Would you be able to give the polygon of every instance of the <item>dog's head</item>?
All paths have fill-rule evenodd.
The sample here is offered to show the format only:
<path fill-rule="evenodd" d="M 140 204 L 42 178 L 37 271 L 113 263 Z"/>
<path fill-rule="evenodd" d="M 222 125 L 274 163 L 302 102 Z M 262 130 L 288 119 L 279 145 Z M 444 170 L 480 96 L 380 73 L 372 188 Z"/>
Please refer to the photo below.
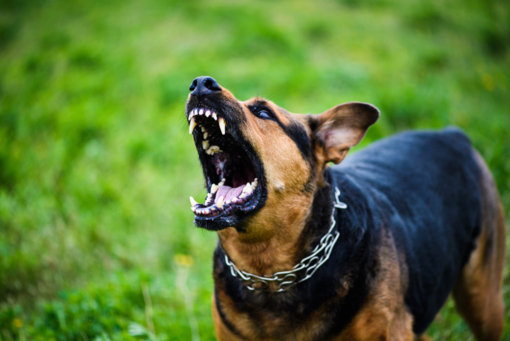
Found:
<path fill-rule="evenodd" d="M 305 115 L 293 114 L 262 98 L 253 98 L 244 102 L 239 101 L 226 89 L 222 87 L 211 77 L 198 77 L 192 83 L 186 107 L 186 114 L 202 166 L 208 193 L 204 203 L 200 204 L 191 199 L 196 225 L 211 230 L 218 230 L 234 226 L 238 231 L 248 232 L 256 239 L 265 238 L 274 232 L 272 226 L 304 221 L 309 212 L 316 189 L 322 186 L 322 173 L 329 162 L 340 163 L 351 147 L 359 143 L 370 125 L 376 122 L 379 116 L 378 109 L 369 104 L 353 102 L 339 105 L 319 115 Z"/>

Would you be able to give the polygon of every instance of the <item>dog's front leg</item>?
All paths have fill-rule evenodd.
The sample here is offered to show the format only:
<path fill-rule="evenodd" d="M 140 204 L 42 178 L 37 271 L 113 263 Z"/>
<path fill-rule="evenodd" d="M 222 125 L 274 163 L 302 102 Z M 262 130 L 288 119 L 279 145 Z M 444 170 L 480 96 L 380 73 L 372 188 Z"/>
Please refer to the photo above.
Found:
<path fill-rule="evenodd" d="M 382 242 L 378 257 L 378 274 L 374 282 L 369 295 L 363 307 L 343 332 L 334 341 L 371 341 L 375 340 L 396 341 L 415 341 L 415 336 L 412 329 L 413 319 L 404 302 L 405 284 L 407 275 L 405 270 L 401 269 L 395 245 L 391 233 L 382 231 Z"/>

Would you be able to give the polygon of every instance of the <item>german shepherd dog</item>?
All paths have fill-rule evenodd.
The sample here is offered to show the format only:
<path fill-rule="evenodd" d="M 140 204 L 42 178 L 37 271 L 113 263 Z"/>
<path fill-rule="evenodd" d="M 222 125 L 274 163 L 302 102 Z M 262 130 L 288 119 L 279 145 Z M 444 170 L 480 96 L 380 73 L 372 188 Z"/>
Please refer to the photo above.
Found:
<path fill-rule="evenodd" d="M 464 133 L 454 127 L 440 131 L 405 132 L 375 143 L 344 160 L 350 148 L 358 144 L 380 115 L 378 109 L 370 104 L 355 102 L 338 105 L 319 115 L 293 114 L 262 98 L 239 101 L 211 77 L 198 77 L 192 83 L 186 107 L 186 114 L 202 167 L 208 194 L 203 205 L 190 198 L 196 226 L 217 232 L 219 240 L 214 255 L 214 294 L 212 307 L 217 339 L 225 340 L 420 340 L 451 292 L 459 313 L 465 319 L 477 340 L 500 340 L 504 324 L 504 307 L 502 297 L 502 277 L 505 249 L 505 218 L 494 180 L 487 166 Z"/>

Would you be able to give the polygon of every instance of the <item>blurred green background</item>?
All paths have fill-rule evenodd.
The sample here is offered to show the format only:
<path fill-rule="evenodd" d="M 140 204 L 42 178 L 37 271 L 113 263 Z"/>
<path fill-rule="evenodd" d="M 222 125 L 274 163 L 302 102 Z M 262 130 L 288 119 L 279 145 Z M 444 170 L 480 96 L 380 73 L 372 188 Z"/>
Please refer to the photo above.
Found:
<path fill-rule="evenodd" d="M 381 120 L 369 131 L 364 144 L 410 128 L 440 128 L 454 124 L 464 129 L 487 161 L 496 179 L 506 211 L 510 218 L 510 7 L 507 0 L 376 0 L 254 1 L 202 0 L 44 1 L 0 0 L 0 340 L 214 340 L 210 303 L 213 287 L 211 271 L 216 234 L 193 228 L 188 196 L 204 197 L 202 174 L 184 116 L 184 107 L 190 82 L 199 75 L 211 75 L 243 101 L 259 94 L 294 112 L 317 113 L 345 101 L 366 101 L 374 104 L 382 110 Z M 436 340 L 474 340 L 450 300 L 427 333 Z M 507 307 L 506 319 L 510 321 L 510 260 L 507 256 L 504 293 Z M 510 326 L 506 327 L 504 340 L 510 340 Z"/>

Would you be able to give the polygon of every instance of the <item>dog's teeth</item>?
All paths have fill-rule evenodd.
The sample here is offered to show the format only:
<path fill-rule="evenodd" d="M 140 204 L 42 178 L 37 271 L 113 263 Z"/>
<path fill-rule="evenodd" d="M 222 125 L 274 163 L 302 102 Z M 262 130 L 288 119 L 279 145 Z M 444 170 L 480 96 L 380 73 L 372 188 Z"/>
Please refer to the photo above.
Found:
<path fill-rule="evenodd" d="M 206 110 L 205 112 L 205 116 L 208 117 L 211 115 L 211 111 L 210 110 Z"/>
<path fill-rule="evenodd" d="M 202 126 L 200 126 L 201 132 L 205 132 L 205 128 Z"/>
<path fill-rule="evenodd" d="M 204 150 L 207 150 L 209 146 L 209 141 L 205 140 L 202 141 L 202 146 Z"/>
<path fill-rule="evenodd" d="M 258 183 L 258 179 L 256 177 L 252 183 L 251 187 L 254 189 L 257 187 Z"/>
<path fill-rule="evenodd" d="M 190 197 L 190 202 L 192 207 L 196 205 L 198 205 L 198 201 L 197 203 L 194 198 L 191 196 Z"/>
<path fill-rule="evenodd" d="M 244 187 L 241 194 L 240 198 L 243 198 L 251 194 L 253 191 L 252 185 L 249 183 L 247 183 Z"/>
<path fill-rule="evenodd" d="M 242 193 L 247 194 L 251 193 L 253 191 L 252 187 L 250 183 L 247 183 L 244 187 L 242 191 Z"/>
<path fill-rule="evenodd" d="M 226 180 L 227 179 L 223 178 L 218 185 L 218 187 L 222 187 L 224 184 Z"/>
<path fill-rule="evenodd" d="M 212 112 L 212 117 L 215 119 L 213 120 L 217 120 L 217 116 L 216 112 Z"/>
<path fill-rule="evenodd" d="M 198 113 L 199 115 L 203 115 L 204 113 L 204 109 L 201 108 Z"/>
<path fill-rule="evenodd" d="M 209 136 L 208 132 L 204 132 L 203 134 L 203 138 L 206 139 L 207 139 L 208 135 Z"/>
<path fill-rule="evenodd" d="M 207 206 L 211 205 L 213 201 L 213 194 L 209 193 L 207 196 L 205 204 Z"/>
<path fill-rule="evenodd" d="M 213 145 L 208 148 L 207 152 L 210 152 L 207 154 L 214 155 L 216 153 L 221 151 L 219 146 Z"/>
<path fill-rule="evenodd" d="M 222 135 L 225 135 L 225 121 L 223 117 L 220 117 L 218 122 L 219 124 L 220 129 L 222 133 Z"/>
<path fill-rule="evenodd" d="M 223 198 L 225 197 L 221 196 L 220 197 L 216 203 L 216 206 L 221 209 L 223 208 Z"/>
<path fill-rule="evenodd" d="M 217 191 L 219 187 L 215 184 L 214 183 L 211 187 L 211 192 L 209 193 L 213 194 L 217 192 L 215 191 Z"/>
<path fill-rule="evenodd" d="M 194 118 L 192 118 L 190 122 L 189 130 L 189 134 L 192 134 L 193 131 L 197 124 L 198 123 L 196 123 Z"/>

